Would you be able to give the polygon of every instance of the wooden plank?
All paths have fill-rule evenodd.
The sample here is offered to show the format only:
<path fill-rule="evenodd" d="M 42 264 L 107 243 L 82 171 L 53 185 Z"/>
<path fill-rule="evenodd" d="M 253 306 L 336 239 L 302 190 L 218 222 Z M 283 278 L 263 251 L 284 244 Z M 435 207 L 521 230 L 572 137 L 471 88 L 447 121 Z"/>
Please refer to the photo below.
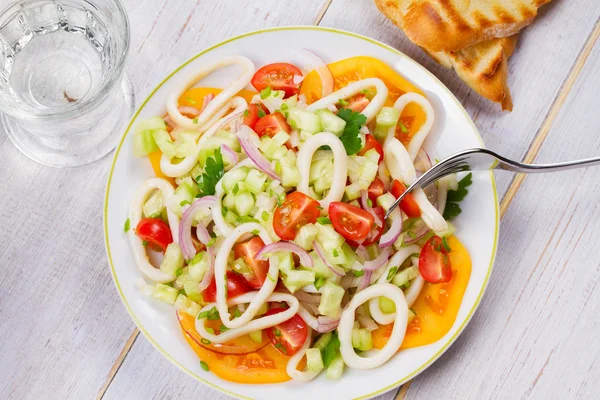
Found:
<path fill-rule="evenodd" d="M 600 263 L 597 258 L 600 232 L 600 211 L 597 200 L 600 196 L 597 168 L 539 176 L 529 175 L 504 218 L 496 268 L 481 306 L 466 331 L 440 360 L 413 382 L 408 392 L 407 399 L 428 398 L 597 398 L 600 391 L 600 344 L 597 339 L 600 329 L 597 315 L 600 311 Z M 600 155 L 600 122 L 597 117 L 597 95 L 600 88 L 600 46 L 596 44 L 587 63 L 560 112 L 537 159 L 538 162 L 552 162 Z"/>
<path fill-rule="evenodd" d="M 134 326 L 119 299 L 111 279 L 104 250 L 102 223 L 102 212 L 107 171 L 112 160 L 110 156 L 92 165 L 80 168 L 60 170 L 37 165 L 18 152 L 5 136 L 0 133 L 0 151 L 5 167 L 0 170 L 2 189 L 0 212 L 4 226 L 0 229 L 2 269 L 0 280 L 0 329 L 1 345 L 0 370 L 4 371 L 4 378 L 0 382 L 0 398 L 47 399 L 92 399 L 101 390 L 126 344 L 130 342 Z M 321 10 L 324 0 L 305 2 L 300 10 L 289 12 L 297 4 L 291 0 L 245 1 L 206 1 L 184 2 L 147 0 L 126 2 L 132 29 L 132 44 L 126 72 L 133 80 L 138 102 L 175 67 L 204 48 L 228 37 L 248 31 L 271 26 L 312 23 Z M 184 375 L 165 362 L 165 370 L 170 372 L 169 378 L 177 380 Z M 188 387 L 199 385 L 190 381 Z"/>
<path fill-rule="evenodd" d="M 509 61 L 509 82 L 515 106 L 513 113 L 502 113 L 499 107 L 480 97 L 457 78 L 454 73 L 436 64 L 421 50 L 407 39 L 404 34 L 381 14 L 372 1 L 349 2 L 342 0 L 334 0 L 320 25 L 350 30 L 377 39 L 402 51 L 426 67 L 451 89 L 474 120 L 489 148 L 499 151 L 509 158 L 522 159 L 550 109 L 553 101 L 596 22 L 600 8 L 595 0 L 584 0 L 574 7 L 566 2 L 553 2 L 542 8 L 536 22 L 522 33 L 517 50 Z M 512 178 L 509 174 L 497 174 L 499 193 L 504 196 Z"/>

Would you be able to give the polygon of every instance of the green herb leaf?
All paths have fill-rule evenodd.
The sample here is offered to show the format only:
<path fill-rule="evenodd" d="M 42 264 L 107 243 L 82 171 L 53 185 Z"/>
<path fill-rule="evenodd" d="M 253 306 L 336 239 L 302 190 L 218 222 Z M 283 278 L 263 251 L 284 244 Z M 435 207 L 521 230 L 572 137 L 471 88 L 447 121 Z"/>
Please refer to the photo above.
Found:
<path fill-rule="evenodd" d="M 361 126 L 365 124 L 367 119 L 365 115 L 359 113 L 346 108 L 342 108 L 338 111 L 337 116 L 343 119 L 346 123 L 344 131 L 340 137 L 348 155 L 356 154 L 362 147 L 362 142 L 359 133 Z"/>
<path fill-rule="evenodd" d="M 451 249 L 448 243 L 447 244 L 447 239 L 446 237 L 442 237 L 442 245 L 445 251 L 449 253 L 450 251 L 451 253 Z"/>
<path fill-rule="evenodd" d="M 444 210 L 443 216 L 446 220 L 450 220 L 454 218 L 459 215 L 462 211 L 458 203 L 464 199 L 468 193 L 467 187 L 472 184 L 472 173 L 469 173 L 459 181 L 457 190 L 449 190 L 447 196 L 447 201 L 446 206 Z"/>
<path fill-rule="evenodd" d="M 124 224 L 124 232 L 126 232 L 127 233 L 130 229 L 130 220 L 131 219 L 127 218 Z"/>
<path fill-rule="evenodd" d="M 201 196 L 211 195 L 215 195 L 215 187 L 218 182 L 224 175 L 224 164 L 220 148 L 215 150 L 212 157 L 209 157 L 206 161 L 204 172 L 197 180 Z"/>
<path fill-rule="evenodd" d="M 260 92 L 260 98 L 264 100 L 265 99 L 271 95 L 272 90 L 270 86 L 267 86 L 266 88 L 261 91 Z"/>
<path fill-rule="evenodd" d="M 324 367 L 327 368 L 331 363 L 336 356 L 339 351 L 340 345 L 340 341 L 335 330 L 331 339 L 325 347 L 321 351 L 322 358 Z"/>
<path fill-rule="evenodd" d="M 200 363 L 201 367 L 203 370 L 208 372 L 209 370 L 209 368 L 206 362 L 202 361 Z"/>
<path fill-rule="evenodd" d="M 398 266 L 395 266 L 390 269 L 386 278 L 388 281 L 392 279 L 396 273 L 398 269 Z"/>
<path fill-rule="evenodd" d="M 318 217 L 317 220 L 318 223 L 322 225 L 325 225 L 332 224 L 331 220 L 327 217 Z"/>
<path fill-rule="evenodd" d="M 363 270 L 357 271 L 359 270 L 354 270 L 353 273 L 355 277 L 360 277 L 364 275 L 364 271 Z"/>

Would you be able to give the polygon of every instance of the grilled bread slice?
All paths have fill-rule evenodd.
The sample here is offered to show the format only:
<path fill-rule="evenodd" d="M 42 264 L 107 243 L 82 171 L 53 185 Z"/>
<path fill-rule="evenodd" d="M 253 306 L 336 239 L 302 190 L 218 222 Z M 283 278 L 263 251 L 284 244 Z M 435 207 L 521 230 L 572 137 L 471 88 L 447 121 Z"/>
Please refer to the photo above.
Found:
<path fill-rule="evenodd" d="M 551 0 L 375 0 L 377 7 L 398 26 L 402 28 L 412 42 L 433 52 L 446 51 L 457 51 L 484 41 L 513 35 L 526 25 L 530 24 L 537 14 L 538 8 Z"/>
<path fill-rule="evenodd" d="M 501 104 L 503 110 L 512 111 L 512 100 L 507 83 L 508 69 L 507 60 L 515 49 L 518 39 L 518 34 L 505 38 L 488 40 L 455 52 L 434 52 L 424 49 L 435 61 L 446 67 L 454 70 L 460 78 L 474 90 L 483 96 L 493 101 Z"/>

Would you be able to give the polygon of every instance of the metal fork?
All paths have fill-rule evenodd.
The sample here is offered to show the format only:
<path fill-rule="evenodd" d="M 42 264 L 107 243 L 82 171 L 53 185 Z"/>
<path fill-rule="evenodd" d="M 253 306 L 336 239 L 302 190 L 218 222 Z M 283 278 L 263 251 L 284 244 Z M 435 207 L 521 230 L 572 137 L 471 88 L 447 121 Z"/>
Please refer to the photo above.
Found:
<path fill-rule="evenodd" d="M 387 219 L 391 213 L 405 196 L 417 187 L 423 188 L 445 176 L 455 173 L 464 171 L 498 169 L 521 173 L 537 173 L 554 172 L 580 168 L 584 168 L 589 166 L 600 165 L 600 157 L 596 157 L 572 161 L 549 164 L 528 164 L 522 163 L 508 159 L 492 151 L 482 148 L 472 148 L 457 153 L 448 157 L 435 165 L 421 176 L 411 185 L 407 189 L 391 206 L 384 217 Z"/>

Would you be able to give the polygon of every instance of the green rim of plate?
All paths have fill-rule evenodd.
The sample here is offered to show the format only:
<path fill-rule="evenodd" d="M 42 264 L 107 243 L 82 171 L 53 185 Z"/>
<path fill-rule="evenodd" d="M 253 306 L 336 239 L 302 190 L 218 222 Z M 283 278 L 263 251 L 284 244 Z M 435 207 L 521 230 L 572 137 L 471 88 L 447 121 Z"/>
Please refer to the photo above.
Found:
<path fill-rule="evenodd" d="M 187 65 L 199 57 L 211 51 L 228 43 L 247 37 L 269 32 L 296 30 L 300 31 L 315 30 L 335 33 L 361 39 L 385 49 L 412 62 L 427 73 L 445 89 L 471 123 L 480 142 L 484 145 L 483 140 L 472 120 L 464 108 L 456 98 L 438 78 L 411 58 L 398 50 L 381 42 L 362 35 L 338 29 L 314 26 L 289 26 L 263 29 L 236 36 L 207 48 L 181 65 L 165 78 L 150 94 L 140 106 L 133 117 L 116 150 L 108 177 L 104 206 L 104 230 L 106 251 L 113 279 L 121 299 L 137 327 L 158 351 L 184 372 L 207 385 L 225 394 L 243 399 L 251 399 L 242 395 L 228 391 L 208 381 L 187 369 L 160 347 L 143 327 L 130 307 L 123 293 L 115 271 L 108 239 L 108 204 L 111 182 L 116 162 L 123 144 L 134 122 L 141 111 L 158 90 L 178 72 Z M 440 350 L 427 361 L 411 373 L 392 384 L 356 399 L 366 399 L 379 395 L 403 384 L 416 376 L 439 358 L 460 335 L 478 307 L 489 282 L 496 254 L 499 232 L 499 206 L 497 188 L 493 173 L 491 170 L 490 175 L 495 203 L 495 229 L 492 255 L 483 285 L 474 305 L 457 331 L 444 345 Z"/>

